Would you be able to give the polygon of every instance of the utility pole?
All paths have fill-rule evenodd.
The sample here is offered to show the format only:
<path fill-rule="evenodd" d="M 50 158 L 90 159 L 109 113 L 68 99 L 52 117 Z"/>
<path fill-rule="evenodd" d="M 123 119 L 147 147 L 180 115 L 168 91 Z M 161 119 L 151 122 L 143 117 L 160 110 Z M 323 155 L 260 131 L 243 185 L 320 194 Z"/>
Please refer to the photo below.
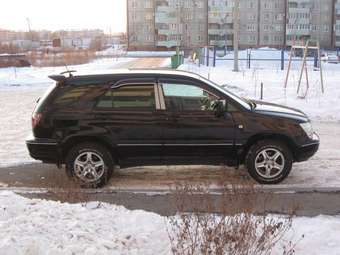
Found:
<path fill-rule="evenodd" d="M 240 8 L 240 2 L 239 0 L 235 0 L 234 5 L 233 17 L 234 29 L 234 43 L 233 41 L 234 49 L 234 72 L 238 72 L 239 70 L 239 57 L 238 53 L 239 49 L 239 31 L 240 23 L 239 25 L 240 19 L 239 20 Z"/>
<path fill-rule="evenodd" d="M 181 40 L 180 36 L 182 35 L 180 27 L 181 27 L 181 23 L 182 19 L 181 18 L 182 12 L 181 4 L 182 6 L 181 0 L 177 0 L 177 37 L 176 54 L 178 58 L 179 56 L 181 41 Z"/>
<path fill-rule="evenodd" d="M 26 19 L 28 27 L 28 31 L 31 38 L 30 38 L 33 42 L 34 37 L 33 39 L 33 35 L 31 27 L 31 22 L 29 18 L 27 17 Z"/>

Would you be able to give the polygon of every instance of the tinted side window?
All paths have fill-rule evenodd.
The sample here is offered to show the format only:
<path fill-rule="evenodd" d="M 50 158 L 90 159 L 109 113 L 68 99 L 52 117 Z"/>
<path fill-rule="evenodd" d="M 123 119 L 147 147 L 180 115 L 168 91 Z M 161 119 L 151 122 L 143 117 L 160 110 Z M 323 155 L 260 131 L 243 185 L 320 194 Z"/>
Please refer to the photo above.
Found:
<path fill-rule="evenodd" d="M 114 88 L 109 91 L 104 95 L 100 99 L 97 104 L 97 108 L 112 109 L 122 109 L 155 110 L 155 92 L 153 84 L 146 84 L 144 85 L 131 85 Z"/>
<path fill-rule="evenodd" d="M 214 111 L 214 104 L 218 98 L 199 87 L 192 85 L 163 83 L 162 88 L 163 86 L 163 91 L 165 100 L 166 108 L 170 110 L 183 111 Z"/>
<path fill-rule="evenodd" d="M 85 86 L 70 86 L 58 89 L 59 90 L 55 98 L 54 99 L 53 105 L 59 107 L 81 108 L 85 108 L 87 107 L 92 108 L 95 102 L 95 98 L 102 94 L 105 89 L 104 86 L 92 85 L 89 85 Z"/>

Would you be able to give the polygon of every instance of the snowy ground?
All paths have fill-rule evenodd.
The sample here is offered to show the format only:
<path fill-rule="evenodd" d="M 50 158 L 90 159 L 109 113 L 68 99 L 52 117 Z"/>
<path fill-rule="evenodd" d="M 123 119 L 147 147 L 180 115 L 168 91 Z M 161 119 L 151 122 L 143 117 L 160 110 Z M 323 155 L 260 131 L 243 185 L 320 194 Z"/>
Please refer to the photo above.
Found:
<path fill-rule="evenodd" d="M 58 74 L 62 72 L 66 71 L 66 67 L 61 66 L 62 67 L 47 67 L 39 68 L 41 67 L 9 68 L 0 68 L 0 91 L 1 95 L 5 95 L 6 90 L 9 91 L 17 90 L 21 91 L 26 88 L 30 89 L 41 88 L 45 89 L 48 85 L 53 83 L 48 77 L 49 75 Z M 122 63 L 126 63 L 132 61 L 132 58 L 106 58 L 102 59 L 96 60 L 88 64 L 73 66 L 68 66 L 67 68 L 70 70 L 76 70 L 78 74 L 90 74 L 105 73 L 109 73 L 115 68 L 119 67 Z"/>
<path fill-rule="evenodd" d="M 93 202 L 85 204 L 64 204 L 57 202 L 24 198 L 10 192 L 0 192 L 0 250 L 2 255 L 15 255 L 28 254 L 32 255 L 59 254 L 83 254 L 87 255 L 104 254 L 116 255 L 131 254 L 171 254 L 171 248 L 167 232 L 168 219 L 155 214 L 142 211 L 130 211 L 122 207 L 112 205 Z M 306 236 L 297 244 L 296 254 L 302 255 L 339 254 L 338 245 L 340 226 L 340 217 L 333 217 L 320 216 L 315 218 L 294 218 L 292 229 L 283 237 L 287 241 L 299 241 L 302 235 Z M 273 254 L 281 254 L 282 242 L 275 247 Z"/>

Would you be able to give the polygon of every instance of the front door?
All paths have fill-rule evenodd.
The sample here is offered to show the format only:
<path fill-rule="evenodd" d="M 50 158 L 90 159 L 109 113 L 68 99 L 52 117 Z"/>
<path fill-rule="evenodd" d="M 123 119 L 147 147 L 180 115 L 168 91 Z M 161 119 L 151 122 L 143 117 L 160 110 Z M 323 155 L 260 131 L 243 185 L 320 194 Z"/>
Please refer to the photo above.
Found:
<path fill-rule="evenodd" d="M 231 116 L 226 113 L 224 116 L 218 116 L 214 107 L 220 97 L 207 89 L 209 88 L 187 81 L 161 80 L 159 82 L 164 98 L 165 109 L 163 113 L 165 119 L 169 122 L 163 126 L 164 142 L 164 159 L 170 163 L 200 163 L 223 162 L 228 159 L 234 157 L 234 137 L 235 135 L 234 122 Z"/>

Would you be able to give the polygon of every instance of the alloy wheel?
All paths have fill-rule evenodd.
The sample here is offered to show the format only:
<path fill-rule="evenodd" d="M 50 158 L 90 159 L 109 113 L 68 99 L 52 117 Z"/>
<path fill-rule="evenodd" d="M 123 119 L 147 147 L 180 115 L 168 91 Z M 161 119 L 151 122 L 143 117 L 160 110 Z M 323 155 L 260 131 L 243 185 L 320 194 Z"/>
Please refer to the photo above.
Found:
<path fill-rule="evenodd" d="M 283 172 L 285 165 L 285 158 L 282 152 L 274 148 L 266 148 L 259 152 L 255 160 L 255 168 L 257 173 L 262 177 L 268 179 L 272 179 L 277 177 Z"/>
<path fill-rule="evenodd" d="M 103 159 L 98 153 L 92 152 L 83 152 L 75 159 L 74 164 L 74 172 L 79 179 L 86 183 L 92 183 L 97 181 L 100 180 L 103 175 L 105 171 L 105 164 Z"/>

